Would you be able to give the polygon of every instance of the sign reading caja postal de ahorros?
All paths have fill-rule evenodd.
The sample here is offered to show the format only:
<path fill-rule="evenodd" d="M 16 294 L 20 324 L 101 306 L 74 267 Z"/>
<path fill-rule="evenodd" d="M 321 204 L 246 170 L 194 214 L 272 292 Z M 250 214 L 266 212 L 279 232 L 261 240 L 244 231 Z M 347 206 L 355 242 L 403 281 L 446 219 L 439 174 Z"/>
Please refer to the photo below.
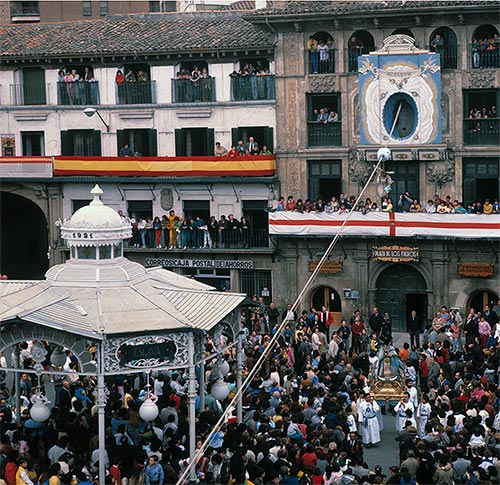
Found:
<path fill-rule="evenodd" d="M 402 262 L 419 261 L 419 248 L 414 247 L 394 246 L 382 246 L 378 247 L 372 247 L 372 259 L 380 261 L 398 262 Z"/>
<path fill-rule="evenodd" d="M 152 267 L 161 266 L 164 268 L 190 268 L 213 269 L 254 269 L 254 261 L 232 260 L 214 260 L 192 259 L 159 258 L 151 258 L 146 260 L 146 267 Z"/>

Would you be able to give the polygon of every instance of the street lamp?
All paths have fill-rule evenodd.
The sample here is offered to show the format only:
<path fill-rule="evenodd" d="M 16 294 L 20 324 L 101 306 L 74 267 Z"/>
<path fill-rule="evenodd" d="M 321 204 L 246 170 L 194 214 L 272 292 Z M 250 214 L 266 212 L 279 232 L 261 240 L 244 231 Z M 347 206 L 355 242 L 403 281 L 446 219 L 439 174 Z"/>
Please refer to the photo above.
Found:
<path fill-rule="evenodd" d="M 32 419 L 38 422 L 43 422 L 47 420 L 51 415 L 51 411 L 47 405 L 50 401 L 39 391 L 38 391 L 32 396 L 31 401 L 33 405 L 30 410 L 30 415 Z"/>
<path fill-rule="evenodd" d="M 57 346 L 50 356 L 50 361 L 53 366 L 57 368 L 63 367 L 66 362 L 67 358 L 66 354 L 65 354 L 60 346 Z"/>
<path fill-rule="evenodd" d="M 219 401 L 223 401 L 229 394 L 230 391 L 228 386 L 221 377 L 219 377 L 216 382 L 213 383 L 211 389 L 211 394 L 215 399 Z"/>
<path fill-rule="evenodd" d="M 94 108 L 88 107 L 89 108 L 85 108 L 83 111 L 86 116 L 90 118 L 94 116 L 94 114 L 97 114 L 100 119 L 106 127 L 108 134 L 110 130 L 110 126 L 105 121 L 102 117 L 98 110 Z"/>
<path fill-rule="evenodd" d="M 147 376 L 146 397 L 139 409 L 139 415 L 145 422 L 149 422 L 153 421 L 157 417 L 159 413 L 159 409 L 157 405 L 156 406 L 157 396 L 153 393 L 151 393 L 151 386 L 149 382 L 150 377 L 148 372 Z"/>

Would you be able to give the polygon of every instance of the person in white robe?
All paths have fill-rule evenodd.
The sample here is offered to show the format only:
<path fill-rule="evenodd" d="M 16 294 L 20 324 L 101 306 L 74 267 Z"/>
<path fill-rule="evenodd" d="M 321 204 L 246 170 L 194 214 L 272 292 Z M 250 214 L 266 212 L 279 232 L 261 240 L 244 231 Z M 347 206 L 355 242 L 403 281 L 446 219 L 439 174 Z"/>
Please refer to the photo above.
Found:
<path fill-rule="evenodd" d="M 396 412 L 396 431 L 400 431 L 404 428 L 407 417 L 406 411 L 409 409 L 414 412 L 413 404 L 410 400 L 410 394 L 407 392 L 405 392 L 402 399 L 398 403 L 393 410 Z"/>
<path fill-rule="evenodd" d="M 367 445 L 368 448 L 377 443 L 380 442 L 380 433 L 379 422 L 377 418 L 377 414 L 380 410 L 379 405 L 374 401 L 372 396 L 368 394 L 365 400 L 360 402 L 358 409 L 358 418 L 361 428 L 362 442 Z"/>
<path fill-rule="evenodd" d="M 427 396 L 425 394 L 422 396 L 422 400 L 418 407 L 417 412 L 417 416 L 418 425 L 417 427 L 418 435 L 421 439 L 425 434 L 425 427 L 427 423 L 432 409 L 430 404 L 429 404 Z"/>

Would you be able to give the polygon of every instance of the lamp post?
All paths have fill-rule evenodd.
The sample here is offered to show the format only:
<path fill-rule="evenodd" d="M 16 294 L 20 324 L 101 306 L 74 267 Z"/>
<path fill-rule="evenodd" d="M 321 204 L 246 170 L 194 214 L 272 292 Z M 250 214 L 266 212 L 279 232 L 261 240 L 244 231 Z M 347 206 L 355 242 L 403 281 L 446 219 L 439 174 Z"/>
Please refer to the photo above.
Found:
<path fill-rule="evenodd" d="M 67 357 L 63 350 L 60 346 L 57 346 L 50 356 L 50 361 L 51 363 L 54 367 L 59 368 L 63 367 L 66 362 Z"/>
<path fill-rule="evenodd" d="M 146 394 L 146 398 L 143 402 L 139 409 L 139 415 L 144 421 L 148 423 L 154 420 L 158 416 L 159 412 L 158 406 L 156 405 L 157 397 L 154 393 L 151 393 L 150 376 L 149 371 L 147 375 Z"/>
<path fill-rule="evenodd" d="M 90 118 L 97 114 L 100 119 L 102 122 L 106 127 L 108 134 L 110 131 L 110 126 L 105 121 L 102 117 L 98 110 L 95 108 L 87 107 L 89 108 L 85 108 L 83 111 L 86 116 Z"/>

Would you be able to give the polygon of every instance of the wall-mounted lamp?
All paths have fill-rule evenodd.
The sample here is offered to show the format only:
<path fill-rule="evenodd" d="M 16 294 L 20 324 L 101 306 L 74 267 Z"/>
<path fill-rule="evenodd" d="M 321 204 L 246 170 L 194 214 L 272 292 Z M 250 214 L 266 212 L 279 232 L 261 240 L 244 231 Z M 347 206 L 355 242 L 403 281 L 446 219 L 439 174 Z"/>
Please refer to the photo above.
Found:
<path fill-rule="evenodd" d="M 106 123 L 97 109 L 88 107 L 90 108 L 85 108 L 83 111 L 86 116 L 90 118 L 94 116 L 94 114 L 97 114 L 100 119 L 106 127 L 108 134 L 110 130 L 110 128 L 109 124 Z"/>

